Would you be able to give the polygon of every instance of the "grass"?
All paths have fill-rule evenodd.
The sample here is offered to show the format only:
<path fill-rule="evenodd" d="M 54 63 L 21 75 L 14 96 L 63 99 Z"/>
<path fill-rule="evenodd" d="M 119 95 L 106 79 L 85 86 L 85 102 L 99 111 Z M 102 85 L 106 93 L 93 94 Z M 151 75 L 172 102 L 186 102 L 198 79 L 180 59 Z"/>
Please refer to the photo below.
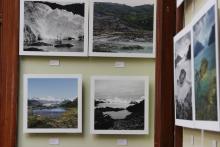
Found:
<path fill-rule="evenodd" d="M 37 115 L 29 114 L 28 117 L 28 128 L 77 128 L 78 126 L 78 120 L 77 109 L 76 107 L 74 108 L 68 108 L 66 112 L 64 112 L 61 116 L 57 118 L 53 118 L 45 117 Z"/>

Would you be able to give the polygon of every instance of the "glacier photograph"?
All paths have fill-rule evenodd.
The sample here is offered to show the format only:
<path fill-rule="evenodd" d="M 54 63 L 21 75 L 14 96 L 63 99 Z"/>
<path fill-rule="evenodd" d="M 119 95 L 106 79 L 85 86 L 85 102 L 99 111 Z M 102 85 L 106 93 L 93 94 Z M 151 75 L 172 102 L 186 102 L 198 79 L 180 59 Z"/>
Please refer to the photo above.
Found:
<path fill-rule="evenodd" d="M 94 80 L 94 85 L 93 89 L 94 95 L 92 95 L 93 107 L 95 109 L 92 109 L 94 118 L 93 125 L 95 131 L 103 131 L 104 133 L 108 133 L 108 131 L 114 131 L 117 135 L 117 131 L 126 130 L 130 133 L 129 131 L 135 131 L 137 130 L 145 132 L 147 114 L 146 113 L 146 94 L 145 79 L 133 79 L 129 80 L 128 78 L 117 78 L 112 77 L 104 79 L 98 78 Z"/>
<path fill-rule="evenodd" d="M 60 1 L 62 2 L 50 1 L 23 1 L 23 10 L 21 10 L 23 20 L 21 20 L 21 38 L 20 42 L 22 43 L 20 51 L 24 55 L 29 53 L 32 55 L 55 55 L 60 56 L 58 55 L 64 56 L 85 55 L 87 46 L 88 33 L 87 28 L 88 23 L 86 21 L 88 16 L 85 12 L 86 7 L 85 3 L 74 2 L 74 1 L 70 2 Z"/>
<path fill-rule="evenodd" d="M 92 34 L 93 42 L 90 49 L 94 55 L 114 56 L 121 55 L 121 57 L 125 56 L 140 55 L 144 56 L 147 55 L 152 55 L 154 52 L 153 42 L 154 22 L 154 5 L 153 0 L 139 0 L 134 2 L 133 0 L 120 1 L 112 0 L 104 1 L 96 0 L 93 5 L 93 21 L 90 23 L 93 23 L 93 30 Z"/>

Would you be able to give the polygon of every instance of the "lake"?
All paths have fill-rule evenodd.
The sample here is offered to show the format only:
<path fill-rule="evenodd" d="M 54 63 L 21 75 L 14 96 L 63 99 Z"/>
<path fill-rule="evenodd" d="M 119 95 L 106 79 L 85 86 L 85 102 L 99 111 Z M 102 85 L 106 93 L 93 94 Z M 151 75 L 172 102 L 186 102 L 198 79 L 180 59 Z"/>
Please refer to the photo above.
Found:
<path fill-rule="evenodd" d="M 129 115 L 132 113 L 126 110 L 121 110 L 123 111 L 116 111 L 118 112 L 112 111 L 103 112 L 104 115 L 108 114 L 106 115 L 108 115 L 113 119 L 124 119 Z"/>
<path fill-rule="evenodd" d="M 66 110 L 62 108 L 54 108 L 52 109 L 38 109 L 32 110 L 34 116 L 35 115 L 39 115 L 44 117 L 55 118 L 60 117 L 65 111 L 66 113 Z"/>
<path fill-rule="evenodd" d="M 147 39 L 143 37 L 141 38 L 137 38 L 133 37 L 129 39 L 124 36 L 119 35 L 105 34 L 101 34 L 103 35 L 95 36 L 94 37 L 93 44 L 94 49 L 92 50 L 95 52 L 103 52 L 122 53 L 152 53 L 153 51 L 153 43 L 152 39 L 147 40 Z"/>

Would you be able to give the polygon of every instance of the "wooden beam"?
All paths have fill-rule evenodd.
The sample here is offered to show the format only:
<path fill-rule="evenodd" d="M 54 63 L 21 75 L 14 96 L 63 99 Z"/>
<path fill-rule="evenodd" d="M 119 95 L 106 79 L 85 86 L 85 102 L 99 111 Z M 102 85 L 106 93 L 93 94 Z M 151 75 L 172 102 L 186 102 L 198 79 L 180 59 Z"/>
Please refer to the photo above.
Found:
<path fill-rule="evenodd" d="M 0 128 L 1 132 L 0 139 L 0 143 L 2 147 L 15 147 L 17 138 L 17 108 L 18 86 L 18 67 L 19 63 L 18 52 L 18 44 L 19 36 L 18 38 L 19 26 L 19 0 L 2 0 L 2 16 L 1 32 L 1 37 L 0 60 L 0 97 Z"/>
<path fill-rule="evenodd" d="M 176 10 L 176 33 L 178 33 L 184 26 L 184 3 Z M 175 126 L 175 147 L 182 147 L 183 145 L 183 128 L 181 127 Z"/>
<path fill-rule="evenodd" d="M 156 43 L 156 52 L 157 50 L 156 57 L 156 93 L 155 116 L 155 147 L 174 147 L 174 110 L 173 87 L 173 36 L 175 35 L 175 31 L 176 25 L 175 26 L 176 18 L 176 0 L 157 0 L 157 22 L 156 26 L 157 30 Z"/>

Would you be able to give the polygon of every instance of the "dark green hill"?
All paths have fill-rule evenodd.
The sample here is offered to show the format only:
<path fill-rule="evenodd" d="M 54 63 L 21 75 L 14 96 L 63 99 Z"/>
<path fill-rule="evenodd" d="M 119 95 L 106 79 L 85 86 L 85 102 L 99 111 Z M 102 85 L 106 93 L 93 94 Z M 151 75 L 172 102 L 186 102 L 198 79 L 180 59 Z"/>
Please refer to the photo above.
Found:
<path fill-rule="evenodd" d="M 154 6 L 152 5 L 145 5 L 133 7 L 126 5 L 121 4 L 111 3 L 96 2 L 94 6 L 94 26 L 95 30 L 106 31 L 108 31 L 107 32 L 111 30 L 116 31 L 131 31 L 144 30 L 151 31 L 153 30 L 153 26 Z"/>

